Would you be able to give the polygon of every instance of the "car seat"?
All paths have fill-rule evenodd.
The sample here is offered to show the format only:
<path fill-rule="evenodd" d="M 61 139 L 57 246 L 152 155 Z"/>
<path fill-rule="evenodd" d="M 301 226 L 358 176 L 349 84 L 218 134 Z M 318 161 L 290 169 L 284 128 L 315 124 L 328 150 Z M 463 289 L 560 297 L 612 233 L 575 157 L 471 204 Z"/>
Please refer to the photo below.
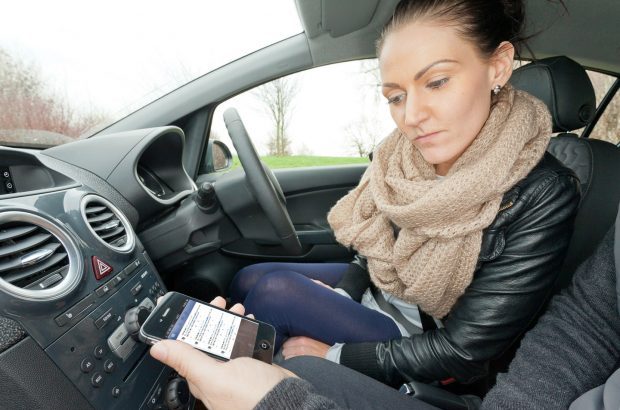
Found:
<path fill-rule="evenodd" d="M 547 105 L 552 115 L 553 123 L 553 131 L 559 134 L 551 139 L 548 151 L 577 174 L 581 184 L 581 200 L 574 226 L 574 230 L 557 283 L 558 290 L 568 285 L 576 268 L 591 254 L 615 220 L 620 199 L 620 148 L 613 144 L 602 140 L 583 138 L 570 132 L 589 125 L 597 108 L 593 86 L 584 68 L 572 59 L 562 56 L 542 59 L 515 70 L 510 81 L 515 88 L 526 91 L 540 99 Z"/>

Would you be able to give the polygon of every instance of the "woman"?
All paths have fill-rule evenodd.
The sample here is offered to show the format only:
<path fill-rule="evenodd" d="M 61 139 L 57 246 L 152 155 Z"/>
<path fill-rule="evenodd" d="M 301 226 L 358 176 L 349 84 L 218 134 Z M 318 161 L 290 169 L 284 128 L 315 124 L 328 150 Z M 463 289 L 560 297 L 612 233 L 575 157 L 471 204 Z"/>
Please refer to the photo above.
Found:
<path fill-rule="evenodd" d="M 542 102 L 508 85 L 523 20 L 523 1 L 491 0 L 402 0 L 382 34 L 377 49 L 383 92 L 397 128 L 375 151 L 373 161 L 357 187 L 335 204 L 327 217 L 339 243 L 353 248 L 362 256 L 351 264 L 260 264 L 244 268 L 233 281 L 231 292 L 234 301 L 242 302 L 257 318 L 272 323 L 277 331 L 284 358 L 308 354 L 333 360 L 394 386 L 408 380 L 470 383 L 486 374 L 490 360 L 504 352 L 527 328 L 549 297 L 567 246 L 580 196 L 577 178 L 545 151 L 551 134 L 551 117 Z"/>

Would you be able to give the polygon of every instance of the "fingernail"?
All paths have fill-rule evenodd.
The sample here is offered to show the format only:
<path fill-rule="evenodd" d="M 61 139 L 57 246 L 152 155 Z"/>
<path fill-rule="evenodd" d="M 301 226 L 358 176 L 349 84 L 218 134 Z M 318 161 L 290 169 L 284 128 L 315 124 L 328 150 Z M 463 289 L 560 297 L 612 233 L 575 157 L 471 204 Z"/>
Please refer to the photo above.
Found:
<path fill-rule="evenodd" d="M 158 360 L 163 361 L 165 360 L 168 354 L 168 349 L 163 342 L 159 342 L 157 343 L 151 347 L 150 352 L 151 356 Z"/>

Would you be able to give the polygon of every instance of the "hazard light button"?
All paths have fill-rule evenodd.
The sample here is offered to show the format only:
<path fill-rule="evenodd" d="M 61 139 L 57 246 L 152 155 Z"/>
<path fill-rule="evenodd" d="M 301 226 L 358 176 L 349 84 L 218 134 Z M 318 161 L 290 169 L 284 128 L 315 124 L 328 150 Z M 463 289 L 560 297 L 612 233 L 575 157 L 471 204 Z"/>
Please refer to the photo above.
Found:
<path fill-rule="evenodd" d="M 96 279 L 100 280 L 110 274 L 113 270 L 112 266 L 102 260 L 96 256 L 92 256 L 92 261 L 93 269 Z"/>

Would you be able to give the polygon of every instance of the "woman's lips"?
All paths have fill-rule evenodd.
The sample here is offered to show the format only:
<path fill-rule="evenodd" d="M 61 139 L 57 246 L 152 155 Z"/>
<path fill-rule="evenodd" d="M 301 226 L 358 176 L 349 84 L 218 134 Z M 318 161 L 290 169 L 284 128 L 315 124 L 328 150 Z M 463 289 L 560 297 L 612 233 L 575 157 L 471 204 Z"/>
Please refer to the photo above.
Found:
<path fill-rule="evenodd" d="M 427 141 L 438 135 L 441 131 L 437 131 L 435 132 L 429 133 L 422 135 L 417 136 L 415 139 L 416 141 L 421 142 Z"/>

